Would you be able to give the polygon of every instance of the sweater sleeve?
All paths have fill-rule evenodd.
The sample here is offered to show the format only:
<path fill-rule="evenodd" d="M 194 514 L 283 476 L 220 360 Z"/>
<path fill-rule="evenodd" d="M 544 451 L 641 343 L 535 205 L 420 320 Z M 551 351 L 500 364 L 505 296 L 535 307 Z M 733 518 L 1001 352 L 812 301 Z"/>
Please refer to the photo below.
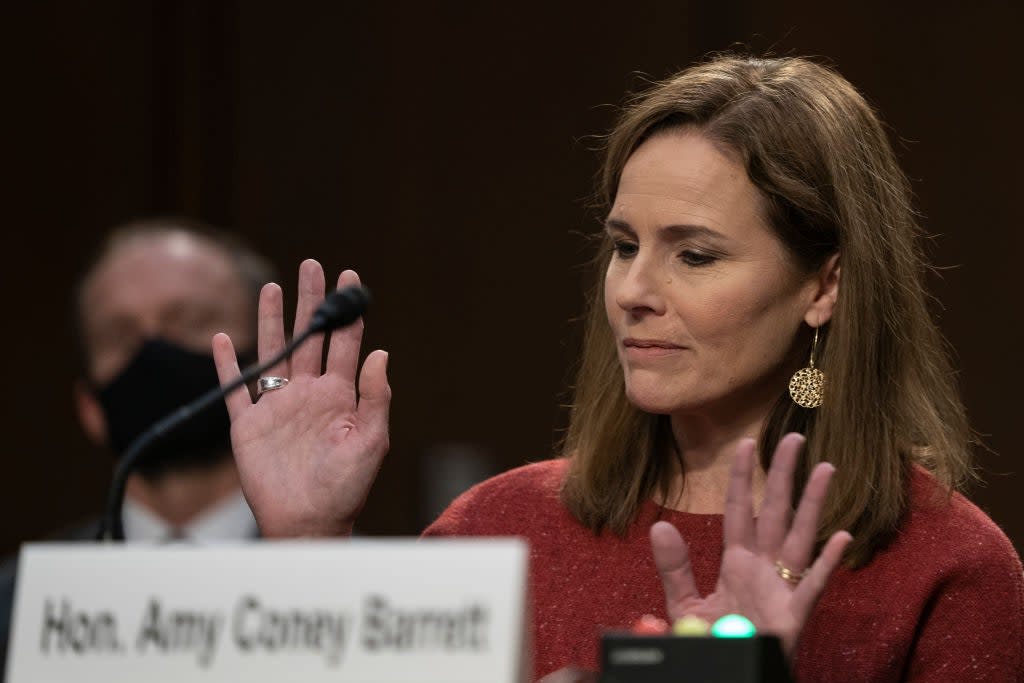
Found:
<path fill-rule="evenodd" d="M 472 513 L 476 505 L 477 491 L 471 490 L 461 495 L 433 522 L 423 531 L 422 537 L 444 537 L 473 535 L 471 527 Z"/>
<path fill-rule="evenodd" d="M 954 681 L 988 681 L 992 683 L 1024 682 L 1024 572 L 1014 548 L 1002 533 L 995 529 L 995 534 L 978 536 L 964 561 L 949 571 L 938 585 L 924 617 L 919 623 L 905 680 L 911 683 L 934 683 Z"/>
<path fill-rule="evenodd" d="M 450 536 L 526 536 L 535 525 L 550 523 L 543 511 L 560 508 L 559 497 L 560 485 L 565 466 L 565 461 L 555 459 L 530 464 L 506 472 L 474 486 L 456 498 L 438 518 L 423 531 L 423 537 Z"/>

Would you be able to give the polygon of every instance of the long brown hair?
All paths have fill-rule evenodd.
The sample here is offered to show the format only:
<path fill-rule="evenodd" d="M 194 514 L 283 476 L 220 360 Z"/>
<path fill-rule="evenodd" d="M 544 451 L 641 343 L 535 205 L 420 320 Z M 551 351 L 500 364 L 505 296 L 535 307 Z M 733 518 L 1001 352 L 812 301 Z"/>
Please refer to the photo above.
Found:
<path fill-rule="evenodd" d="M 822 329 L 815 361 L 827 377 L 825 404 L 813 411 L 795 406 L 783 385 L 758 442 L 765 467 L 779 437 L 787 431 L 801 431 L 808 438 L 796 489 L 800 491 L 814 464 L 827 460 L 837 467 L 820 529 L 821 539 L 843 528 L 855 537 L 846 558 L 853 567 L 865 563 L 896 529 L 905 510 L 909 468 L 916 461 L 952 490 L 971 478 L 969 432 L 945 344 L 928 311 L 923 281 L 926 265 L 918 243 L 919 231 L 909 187 L 876 114 L 848 81 L 830 69 L 802 58 L 760 59 L 725 55 L 700 64 L 656 85 L 628 103 L 607 139 L 599 184 L 600 204 L 610 209 L 625 162 L 643 141 L 666 129 L 690 127 L 738 155 L 765 202 L 768 223 L 801 267 L 812 273 L 838 251 L 842 270 L 839 295 L 831 322 Z M 598 278 L 589 298 L 582 358 L 563 453 L 571 460 L 562 498 L 580 521 L 598 533 L 605 528 L 623 534 L 643 502 L 659 491 L 667 495 L 674 445 L 668 417 L 644 413 L 628 402 Z M 606 236 L 595 265 L 603 275 L 613 249 Z"/>

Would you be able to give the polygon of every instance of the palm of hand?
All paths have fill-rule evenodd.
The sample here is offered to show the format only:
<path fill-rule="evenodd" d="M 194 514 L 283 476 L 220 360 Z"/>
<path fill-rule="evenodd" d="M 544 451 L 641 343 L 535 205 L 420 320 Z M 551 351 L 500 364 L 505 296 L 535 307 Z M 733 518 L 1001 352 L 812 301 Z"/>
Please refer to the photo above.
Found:
<path fill-rule="evenodd" d="M 360 323 L 332 333 L 325 371 L 321 373 L 323 336 L 314 336 L 296 351 L 288 368 L 278 366 L 267 374 L 289 377 L 287 386 L 264 393 L 255 404 L 241 392 L 228 398 L 232 443 L 244 492 L 264 536 L 347 535 L 366 498 L 388 446 L 387 424 L 390 393 L 386 377 L 387 353 L 373 351 L 364 362 L 357 389 L 356 378 L 362 327 Z M 284 346 L 283 311 L 280 288 L 269 284 L 261 294 L 259 318 L 259 359 L 270 359 Z M 315 261 L 306 261 L 300 269 L 296 330 L 304 329 L 325 292 L 322 268 Z M 230 339 L 221 334 L 214 338 L 214 354 L 222 384 L 239 374 Z M 354 272 L 346 271 L 339 280 L 339 287 L 359 282 Z"/>
<path fill-rule="evenodd" d="M 838 532 L 831 537 L 814 563 L 808 569 L 817 536 L 817 526 L 832 470 L 831 464 L 820 464 L 812 472 L 791 525 L 792 479 L 796 458 L 804 440 L 799 435 L 787 435 L 776 450 L 768 477 L 765 499 L 755 526 L 750 489 L 754 458 L 754 444 L 750 440 L 740 446 L 730 481 L 724 521 L 724 551 L 715 591 L 702 598 L 697 590 L 690 563 L 688 548 L 677 530 L 668 522 L 657 522 L 650 531 L 655 561 L 665 589 L 667 614 L 671 621 L 692 614 L 712 623 L 726 614 L 741 614 L 753 622 L 758 631 L 779 636 L 786 654 L 792 655 L 801 630 L 851 537 L 845 532 Z M 781 577 L 777 562 L 801 578 L 794 583 Z"/>
<path fill-rule="evenodd" d="M 265 395 L 232 425 L 232 440 L 239 459 L 242 484 L 252 508 L 260 513 L 259 524 L 266 535 L 292 535 L 312 532 L 318 521 L 326 518 L 338 521 L 338 534 L 347 531 L 346 524 L 358 514 L 377 469 L 368 470 L 360 462 L 366 449 L 386 451 L 386 444 L 371 444 L 358 429 L 354 407 L 338 406 L 343 389 L 335 377 L 323 376 L 294 378 L 285 390 Z"/>
<path fill-rule="evenodd" d="M 783 643 L 794 642 L 801 623 L 793 613 L 793 586 L 779 577 L 773 561 L 741 548 L 731 548 L 724 553 L 719 577 L 714 591 L 703 598 L 691 596 L 670 608 L 669 613 L 679 617 L 693 614 L 711 623 L 728 614 L 741 614 L 751 620 L 759 630 L 779 636 Z"/>

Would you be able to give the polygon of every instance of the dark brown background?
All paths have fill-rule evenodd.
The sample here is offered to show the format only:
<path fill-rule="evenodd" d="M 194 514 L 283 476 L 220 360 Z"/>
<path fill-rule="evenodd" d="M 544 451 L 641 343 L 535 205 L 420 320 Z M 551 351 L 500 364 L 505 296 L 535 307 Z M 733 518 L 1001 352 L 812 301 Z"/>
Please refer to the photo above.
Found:
<path fill-rule="evenodd" d="M 5 459 L 0 536 L 3 551 L 98 509 L 109 474 L 109 460 L 86 443 L 73 418 L 70 389 L 75 368 L 66 313 L 69 287 L 84 252 L 116 221 L 156 213 L 184 213 L 236 228 L 275 259 L 291 292 L 301 258 L 318 257 L 332 273 L 352 265 L 374 289 L 378 303 L 368 320 L 368 345 L 390 349 L 394 390 L 393 446 L 361 523 L 367 533 L 415 534 L 420 455 L 435 442 L 478 442 L 506 467 L 547 457 L 565 416 L 559 408 L 579 341 L 571 319 L 581 311 L 583 232 L 595 226 L 584 205 L 596 162 L 585 136 L 606 130 L 623 93 L 642 84 L 637 72 L 659 78 L 737 40 L 758 50 L 826 56 L 876 104 L 891 125 L 935 242 L 934 259 L 949 269 L 933 281 L 944 329 L 956 351 L 970 417 L 996 453 L 981 453 L 987 485 L 973 495 L 1022 549 L 1024 533 L 1017 431 L 1022 407 L 1020 287 L 1021 235 L 1021 76 L 1015 47 L 1023 17 L 1011 3 L 976 2 L 959 11 L 924 3 L 852 3 L 848 10 L 815 1 L 501 4 L 125 1 L 42 3 L 5 11 L 5 260 Z"/>

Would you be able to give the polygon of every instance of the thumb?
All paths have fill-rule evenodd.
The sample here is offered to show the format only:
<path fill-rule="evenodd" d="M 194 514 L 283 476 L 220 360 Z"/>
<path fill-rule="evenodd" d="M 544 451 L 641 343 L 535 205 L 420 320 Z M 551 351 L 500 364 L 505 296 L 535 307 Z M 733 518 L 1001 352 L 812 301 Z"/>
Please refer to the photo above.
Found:
<path fill-rule="evenodd" d="M 666 600 L 666 610 L 670 621 L 685 616 L 686 607 L 693 601 L 700 599 L 694 579 L 687 546 L 676 528 L 668 522 L 660 521 L 651 526 L 650 537 L 655 565 L 662 581 Z"/>
<path fill-rule="evenodd" d="M 388 449 L 388 422 L 391 392 L 387 377 L 388 353 L 377 349 L 366 358 L 359 379 L 359 401 L 357 411 L 357 422 L 364 437 L 382 447 L 381 455 Z"/>

